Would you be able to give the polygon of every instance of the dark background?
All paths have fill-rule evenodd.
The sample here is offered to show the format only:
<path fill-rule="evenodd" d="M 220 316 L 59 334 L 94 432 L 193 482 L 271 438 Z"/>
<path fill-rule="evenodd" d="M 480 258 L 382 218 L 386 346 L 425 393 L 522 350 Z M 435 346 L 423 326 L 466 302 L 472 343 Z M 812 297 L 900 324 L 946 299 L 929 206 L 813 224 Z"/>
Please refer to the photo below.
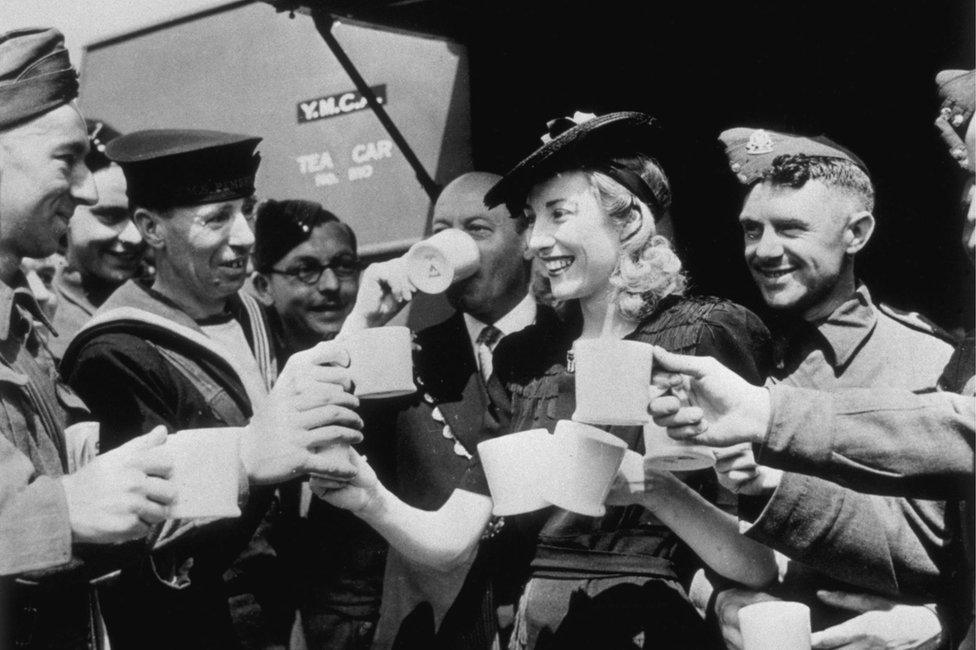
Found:
<path fill-rule="evenodd" d="M 824 133 L 858 153 L 870 168 L 877 190 L 877 231 L 868 248 L 858 257 L 858 269 L 877 300 L 920 311 L 948 329 L 972 325 L 974 274 L 960 246 L 962 172 L 949 157 L 933 124 L 939 108 L 933 76 L 942 68 L 973 68 L 974 3 L 959 1 L 896 2 L 864 1 L 803 3 L 767 0 L 731 2 L 584 2 L 462 3 L 461 39 L 468 44 L 471 59 L 474 153 L 477 168 L 502 172 L 537 146 L 547 119 L 577 111 L 643 110 L 659 117 L 673 144 L 665 166 L 675 185 L 674 216 L 683 255 L 697 290 L 724 295 L 756 308 L 758 302 L 742 261 L 737 216 L 742 197 L 715 136 L 730 126 L 764 126 L 814 134 Z"/>
<path fill-rule="evenodd" d="M 502 173 L 537 146 L 547 120 L 579 111 L 600 113 L 618 110 L 641 110 L 658 117 L 671 140 L 668 156 L 659 156 L 673 183 L 677 243 L 697 291 L 729 297 L 760 311 L 761 302 L 743 263 L 737 217 L 743 196 L 716 139 L 721 130 L 735 126 L 759 126 L 810 134 L 825 134 L 858 154 L 869 166 L 876 188 L 876 232 L 867 249 L 858 255 L 858 274 L 869 284 L 874 298 L 899 308 L 918 310 L 949 330 L 973 327 L 974 274 L 961 246 L 963 172 L 948 154 L 933 123 L 939 108 L 934 76 L 942 68 L 974 68 L 974 3 L 970 0 L 822 0 L 804 3 L 786 0 L 658 1 L 448 0 L 264 0 L 283 10 L 295 5 L 307 5 L 380 24 L 447 35 L 469 46 L 475 168 Z"/>

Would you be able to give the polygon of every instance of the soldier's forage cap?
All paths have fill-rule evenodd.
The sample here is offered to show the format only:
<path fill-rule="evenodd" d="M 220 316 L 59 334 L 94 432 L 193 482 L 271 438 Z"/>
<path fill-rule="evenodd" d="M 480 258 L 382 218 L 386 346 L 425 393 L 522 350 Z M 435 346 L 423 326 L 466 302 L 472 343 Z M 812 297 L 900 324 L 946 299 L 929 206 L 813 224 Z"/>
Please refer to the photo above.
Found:
<path fill-rule="evenodd" d="M 76 70 L 72 67 L 62 34 L 57 30 L 49 28 L 27 28 L 0 34 L 0 130 L 5 130 L 54 109 L 75 99 L 78 95 L 78 80 Z"/>
<path fill-rule="evenodd" d="M 127 181 L 127 194 L 131 202 L 144 207 L 158 209 L 182 206 L 189 206 L 248 197 L 254 193 L 254 182 L 261 155 L 254 150 L 262 138 L 214 131 L 183 129 L 157 129 L 139 131 L 118 137 L 108 144 L 105 152 L 109 159 L 121 165 Z"/>
<path fill-rule="evenodd" d="M 801 154 L 812 156 L 835 158 L 850 161 L 869 174 L 868 169 L 861 159 L 840 145 L 822 135 L 809 137 L 782 133 L 770 130 L 744 127 L 737 127 L 722 132 L 719 136 L 729 161 L 730 168 L 742 184 L 750 185 L 761 179 L 765 171 L 772 166 L 775 160 L 780 156 Z"/>
<path fill-rule="evenodd" d="M 634 172 L 614 163 L 614 158 L 639 153 L 652 154 L 659 137 L 659 128 L 653 116 L 638 112 L 615 112 L 600 116 L 577 112 L 571 117 L 558 118 L 547 123 L 547 132 L 541 136 L 543 145 L 516 165 L 487 192 L 484 200 L 487 207 L 492 208 L 503 203 L 511 204 L 522 201 L 533 185 L 561 171 L 583 168 L 604 172 L 650 206 L 656 217 L 660 217 L 658 193 Z M 513 217 L 521 212 L 514 211 Z"/>

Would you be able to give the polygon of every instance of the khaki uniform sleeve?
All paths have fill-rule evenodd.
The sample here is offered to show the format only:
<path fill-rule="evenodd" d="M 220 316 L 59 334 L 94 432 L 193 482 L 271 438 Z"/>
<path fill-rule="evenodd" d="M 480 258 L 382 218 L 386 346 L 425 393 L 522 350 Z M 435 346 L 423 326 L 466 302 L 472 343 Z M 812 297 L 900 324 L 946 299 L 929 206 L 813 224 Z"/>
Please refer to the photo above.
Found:
<path fill-rule="evenodd" d="M 973 397 L 946 393 L 914 394 L 906 390 L 882 389 L 856 389 L 827 393 L 781 385 L 770 387 L 772 410 L 771 424 L 764 443 L 755 449 L 757 462 L 784 470 L 817 476 L 863 492 L 937 499 L 965 498 L 972 493 L 976 410 L 976 401 Z"/>
<path fill-rule="evenodd" d="M 71 532 L 65 492 L 59 479 L 38 475 L 29 459 L 4 437 L 0 435 L 0 575 L 8 575 L 52 567 L 68 562 L 71 558 Z"/>

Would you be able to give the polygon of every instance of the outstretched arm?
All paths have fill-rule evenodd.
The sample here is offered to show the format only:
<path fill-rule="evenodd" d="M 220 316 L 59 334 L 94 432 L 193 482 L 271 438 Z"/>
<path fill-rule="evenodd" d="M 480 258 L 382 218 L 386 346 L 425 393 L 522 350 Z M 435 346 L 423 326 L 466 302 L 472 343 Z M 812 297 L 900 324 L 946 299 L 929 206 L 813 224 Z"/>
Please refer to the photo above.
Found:
<path fill-rule="evenodd" d="M 738 583 L 755 588 L 763 587 L 775 579 L 777 571 L 772 550 L 740 534 L 737 518 L 722 511 L 669 472 L 656 470 L 646 465 L 637 454 L 627 454 L 607 502 L 614 504 L 638 503 L 653 513 L 691 548 L 704 563 L 723 576 Z"/>
<path fill-rule="evenodd" d="M 714 446 L 727 446 L 745 442 L 755 445 L 757 462 L 785 470 L 814 475 L 865 492 L 939 499 L 958 498 L 971 492 L 976 421 L 976 402 L 970 397 L 946 393 L 918 394 L 896 389 L 852 389 L 831 393 L 778 385 L 768 389 L 750 385 L 714 359 L 677 355 L 655 348 L 655 383 L 660 387 L 686 390 L 690 404 L 669 394 L 652 400 L 650 410 L 657 424 L 668 428 L 669 436 Z"/>
<path fill-rule="evenodd" d="M 461 489 L 455 489 L 446 503 L 438 511 L 427 511 L 412 507 L 403 502 L 382 485 L 364 458 L 353 452 L 353 459 L 358 471 L 356 476 L 348 485 L 312 477 L 312 489 L 317 495 L 334 506 L 350 510 L 370 525 L 388 541 L 390 545 L 411 561 L 440 570 L 450 570 L 467 561 L 474 552 L 490 516 L 492 504 L 491 498 Z"/>

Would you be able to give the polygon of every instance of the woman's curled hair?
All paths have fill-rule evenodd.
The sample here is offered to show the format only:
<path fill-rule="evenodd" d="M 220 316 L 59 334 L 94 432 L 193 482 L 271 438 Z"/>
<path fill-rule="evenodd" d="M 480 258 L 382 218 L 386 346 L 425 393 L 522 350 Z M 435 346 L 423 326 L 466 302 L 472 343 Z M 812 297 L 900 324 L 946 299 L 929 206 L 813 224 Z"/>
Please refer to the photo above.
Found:
<path fill-rule="evenodd" d="M 601 206 L 621 234 L 621 249 L 617 264 L 610 279 L 615 291 L 613 299 L 620 314 L 629 320 L 640 321 L 654 311 L 660 300 L 669 295 L 681 295 L 684 291 L 688 282 L 681 261 L 667 238 L 657 234 L 655 221 L 668 215 L 671 202 L 670 183 L 657 162 L 648 156 L 639 154 L 615 159 L 615 163 L 626 167 L 640 176 L 648 185 L 658 201 L 658 210 L 664 214 L 654 214 L 651 207 L 641 201 L 622 185 L 602 171 L 585 169 Z M 629 233 L 626 226 L 632 221 L 633 210 L 638 210 L 643 216 L 637 229 Z"/>

